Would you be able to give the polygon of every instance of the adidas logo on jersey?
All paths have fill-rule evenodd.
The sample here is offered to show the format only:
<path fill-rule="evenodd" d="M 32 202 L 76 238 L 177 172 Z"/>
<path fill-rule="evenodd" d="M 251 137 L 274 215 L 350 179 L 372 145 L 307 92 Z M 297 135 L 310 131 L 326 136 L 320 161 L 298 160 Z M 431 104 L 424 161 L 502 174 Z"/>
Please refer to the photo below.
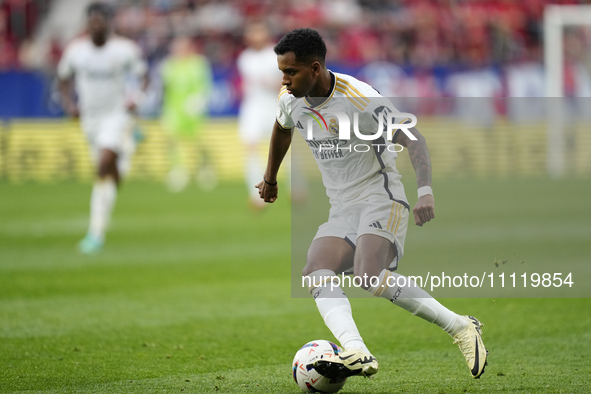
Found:
<path fill-rule="evenodd" d="M 382 227 L 380 223 L 378 222 L 380 221 L 377 221 L 372 223 L 368 226 L 372 227 L 382 229 Z"/>
<path fill-rule="evenodd" d="M 302 124 L 301 125 L 301 121 L 298 121 L 296 125 L 296 127 L 303 130 L 304 128 Z"/>

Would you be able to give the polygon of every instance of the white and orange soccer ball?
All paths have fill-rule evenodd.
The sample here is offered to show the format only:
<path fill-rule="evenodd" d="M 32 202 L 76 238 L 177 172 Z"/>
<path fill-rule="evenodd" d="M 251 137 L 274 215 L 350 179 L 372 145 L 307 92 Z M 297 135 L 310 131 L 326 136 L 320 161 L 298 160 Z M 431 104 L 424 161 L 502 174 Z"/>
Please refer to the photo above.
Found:
<path fill-rule="evenodd" d="M 293 376 L 296 383 L 304 393 L 334 393 L 340 390 L 346 382 L 346 378 L 338 380 L 332 380 L 321 375 L 313 368 L 308 368 L 317 360 L 341 353 L 343 349 L 334 343 L 326 340 L 317 340 L 306 343 L 296 354 L 293 361 L 292 368 Z"/>

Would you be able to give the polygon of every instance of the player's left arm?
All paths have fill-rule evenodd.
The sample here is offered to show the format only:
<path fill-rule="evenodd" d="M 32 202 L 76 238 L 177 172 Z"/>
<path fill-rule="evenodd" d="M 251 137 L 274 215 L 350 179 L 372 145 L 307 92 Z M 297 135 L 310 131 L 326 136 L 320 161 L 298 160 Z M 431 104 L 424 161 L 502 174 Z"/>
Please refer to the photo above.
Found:
<path fill-rule="evenodd" d="M 127 101 L 127 109 L 131 112 L 135 112 L 137 108 L 145 98 L 150 82 L 150 77 L 147 63 L 144 59 L 141 50 L 137 45 L 132 43 L 132 51 L 130 51 L 130 56 L 128 70 L 133 75 L 139 80 L 139 90 L 134 97 Z"/>
<path fill-rule="evenodd" d="M 409 130 L 418 140 L 412 140 L 403 132 L 399 130 L 392 142 L 399 144 L 407 148 L 409 156 L 417 177 L 417 186 L 419 189 L 423 187 L 431 187 L 431 161 L 425 138 L 421 135 L 417 129 L 413 128 Z M 435 217 L 434 212 L 434 198 L 432 192 L 431 193 L 420 196 L 413 210 L 416 225 L 421 226 Z"/>
<path fill-rule="evenodd" d="M 145 93 L 150 83 L 150 77 L 149 72 L 146 71 L 141 77 L 141 83 L 140 87 L 141 91 Z"/>

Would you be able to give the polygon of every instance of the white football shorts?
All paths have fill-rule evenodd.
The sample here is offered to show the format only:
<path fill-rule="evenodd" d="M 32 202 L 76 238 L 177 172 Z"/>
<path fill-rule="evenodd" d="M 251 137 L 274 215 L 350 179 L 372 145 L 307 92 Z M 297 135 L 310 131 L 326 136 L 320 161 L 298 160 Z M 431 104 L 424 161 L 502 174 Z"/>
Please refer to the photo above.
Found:
<path fill-rule="evenodd" d="M 129 171 L 131 163 L 131 157 L 135 150 L 135 143 L 133 135 L 133 130 L 135 126 L 135 120 L 131 115 L 122 111 L 120 112 L 113 112 L 102 115 L 92 116 L 84 116 L 81 120 L 81 124 L 90 146 L 90 151 L 93 162 L 98 165 L 100 158 L 100 154 L 101 150 L 106 149 L 113 151 L 118 155 L 118 170 L 122 176 L 126 175 Z"/>
<path fill-rule="evenodd" d="M 409 220 L 409 208 L 407 203 L 403 201 L 393 201 L 383 194 L 372 194 L 367 199 L 341 206 L 331 208 L 328 221 L 320 225 L 314 239 L 331 236 L 345 239 L 354 248 L 358 238 L 365 234 L 374 234 L 387 239 L 396 247 L 397 257 L 390 263 L 389 270 L 396 270 L 398 264 L 404 253 L 404 246 Z"/>

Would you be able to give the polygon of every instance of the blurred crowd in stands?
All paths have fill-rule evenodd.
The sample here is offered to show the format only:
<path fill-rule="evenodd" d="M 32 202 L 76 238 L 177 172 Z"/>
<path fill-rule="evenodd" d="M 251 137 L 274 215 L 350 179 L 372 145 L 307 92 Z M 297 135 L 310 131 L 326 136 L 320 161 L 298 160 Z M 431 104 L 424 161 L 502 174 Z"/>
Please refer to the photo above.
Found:
<path fill-rule="evenodd" d="M 541 0 L 302 0 L 296 2 L 287 0 L 118 0 L 114 24 L 118 33 L 136 40 L 143 49 L 151 65 L 156 65 L 166 56 L 172 38 L 181 35 L 193 37 L 200 50 L 216 68 L 233 67 L 239 53 L 244 47 L 242 31 L 246 23 L 252 20 L 265 20 L 277 39 L 292 29 L 305 26 L 318 29 L 327 42 L 329 66 L 370 79 L 389 81 L 383 92 L 387 95 L 431 96 L 450 95 L 511 95 L 506 83 L 494 80 L 490 75 L 502 76 L 504 81 L 511 78 L 506 69 L 516 65 L 528 65 L 530 75 L 537 74 L 538 81 L 542 76 L 543 13 L 546 4 L 582 4 L 586 1 L 566 0 L 551 1 Z M 52 0 L 0 0 L 0 69 L 31 68 L 25 52 L 29 47 L 36 25 Z M 579 96 L 586 91 L 579 80 L 591 63 L 591 28 L 577 28 L 566 32 L 566 68 L 565 83 L 567 95 Z M 451 72 L 492 69 L 487 75 L 473 76 L 480 86 L 474 91 L 463 82 L 459 84 L 447 76 Z M 54 68 L 65 43 L 52 39 L 45 61 L 35 66 L 49 72 Z M 529 92 L 530 96 L 543 95 L 543 87 L 521 89 L 542 89 L 538 92 Z"/>
<path fill-rule="evenodd" d="M 26 60 L 24 63 L 20 58 L 20 52 L 24 45 L 32 39 L 36 28 L 47 11 L 49 7 L 51 0 L 0 0 L 0 70 L 15 68 L 26 67 Z"/>

